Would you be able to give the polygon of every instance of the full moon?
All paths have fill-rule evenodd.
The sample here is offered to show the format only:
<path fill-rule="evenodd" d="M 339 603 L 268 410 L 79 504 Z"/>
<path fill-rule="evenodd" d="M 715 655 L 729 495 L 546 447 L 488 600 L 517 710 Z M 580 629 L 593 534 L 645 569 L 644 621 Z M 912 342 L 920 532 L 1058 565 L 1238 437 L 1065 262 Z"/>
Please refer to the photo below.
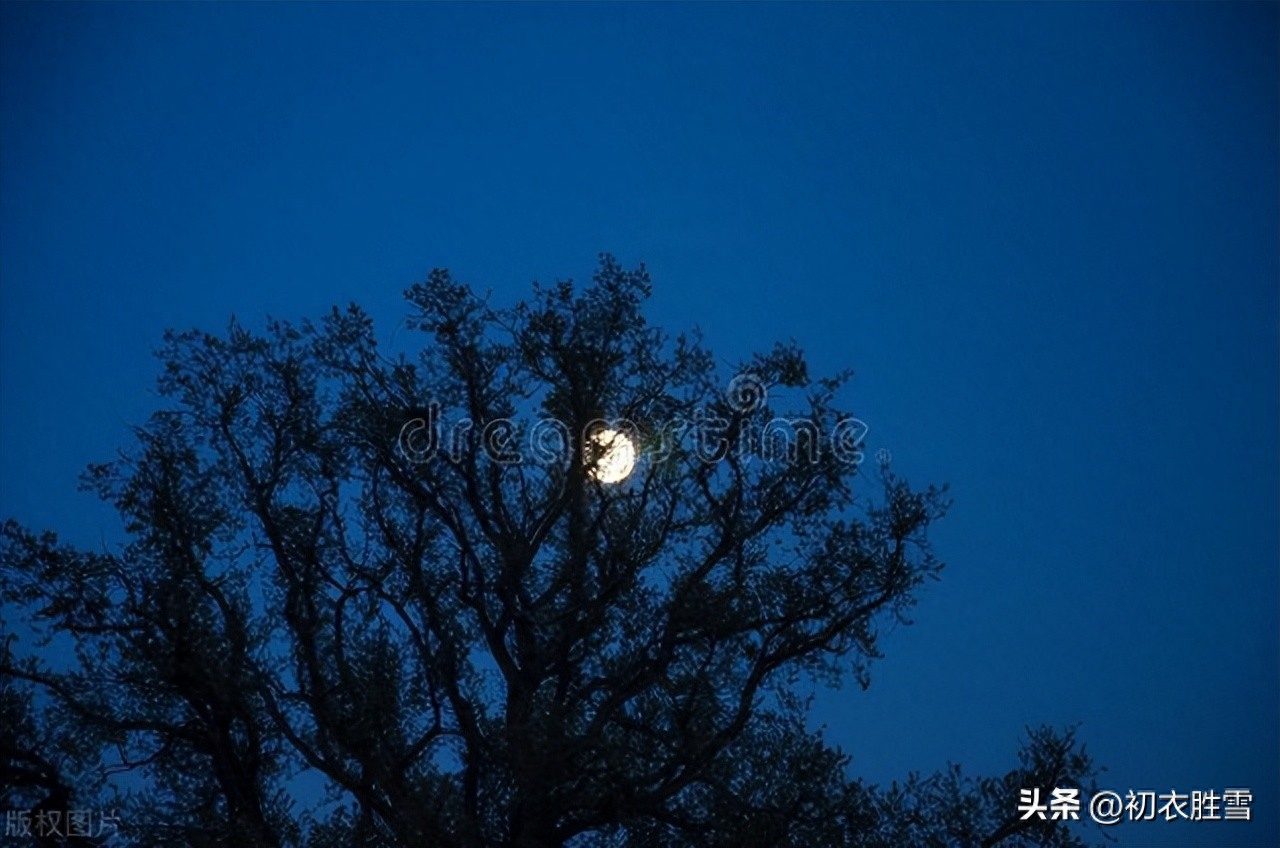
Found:
<path fill-rule="evenodd" d="M 595 461 L 589 472 L 592 478 L 603 483 L 618 483 L 625 479 L 633 471 L 636 460 L 636 447 L 624 433 L 614 430 L 602 429 L 591 436 Z"/>

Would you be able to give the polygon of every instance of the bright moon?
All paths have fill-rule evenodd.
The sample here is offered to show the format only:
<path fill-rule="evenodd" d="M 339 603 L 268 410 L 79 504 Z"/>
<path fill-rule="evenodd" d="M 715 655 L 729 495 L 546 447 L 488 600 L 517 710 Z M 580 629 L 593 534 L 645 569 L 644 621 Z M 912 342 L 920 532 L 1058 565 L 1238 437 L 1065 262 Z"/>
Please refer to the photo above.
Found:
<path fill-rule="evenodd" d="M 636 458 L 636 447 L 627 436 L 619 431 L 604 429 L 594 434 L 591 439 L 597 450 L 592 453 L 598 453 L 590 473 L 594 479 L 603 483 L 617 483 L 625 479 L 634 469 Z"/>

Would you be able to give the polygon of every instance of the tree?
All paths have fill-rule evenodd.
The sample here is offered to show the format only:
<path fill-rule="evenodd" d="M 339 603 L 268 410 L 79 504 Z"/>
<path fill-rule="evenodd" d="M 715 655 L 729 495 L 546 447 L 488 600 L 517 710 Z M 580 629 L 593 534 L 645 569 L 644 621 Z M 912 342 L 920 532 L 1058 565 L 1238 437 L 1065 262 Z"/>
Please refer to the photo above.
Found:
<path fill-rule="evenodd" d="M 835 685 L 851 670 L 865 686 L 881 620 L 905 616 L 921 583 L 939 573 L 925 533 L 946 507 L 943 489 L 914 490 L 885 466 L 866 472 L 856 420 L 835 405 L 846 375 L 813 380 L 799 348 L 781 345 L 742 364 L 726 394 L 714 360 L 696 336 L 667 337 L 642 318 L 650 279 L 603 256 L 591 287 L 536 286 L 530 300 L 500 310 L 441 270 L 405 294 L 427 343 L 416 358 L 381 354 L 368 316 L 355 306 L 297 326 L 273 321 L 258 335 L 233 322 L 225 335 L 166 333 L 160 389 L 170 404 L 136 430 L 137 447 L 85 472 L 84 485 L 119 508 L 130 541 L 117 551 L 79 551 L 8 521 L 0 554 L 4 600 L 20 619 L 6 630 L 3 663 L 5 805 L 34 807 L 52 798 L 117 799 L 123 839 L 139 845 L 715 846 L 1079 845 L 1060 822 L 1018 818 L 1019 787 L 1082 784 L 1094 772 L 1070 733 L 1034 732 L 1021 766 L 1002 779 L 970 780 L 955 770 L 883 789 L 847 777 L 848 758 L 808 728 L 796 683 L 806 677 Z M 641 464 L 621 483 L 599 472 L 617 446 L 637 449 Z M 74 648 L 74 660 L 53 664 L 22 648 L 39 636 Z"/>

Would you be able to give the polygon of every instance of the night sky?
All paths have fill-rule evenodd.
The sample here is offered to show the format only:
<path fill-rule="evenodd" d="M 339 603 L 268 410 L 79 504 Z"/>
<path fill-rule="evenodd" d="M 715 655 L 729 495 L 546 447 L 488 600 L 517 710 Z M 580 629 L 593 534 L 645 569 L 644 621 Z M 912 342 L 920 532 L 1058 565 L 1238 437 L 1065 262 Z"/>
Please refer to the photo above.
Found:
<path fill-rule="evenodd" d="M 1123 847 L 1280 845 L 1278 553 L 1278 6 L 1274 4 L 442 5 L 4 5 L 0 17 L 0 515 L 96 548 L 123 537 L 114 513 L 75 487 L 86 463 L 109 460 L 157 404 L 155 350 L 166 327 L 223 330 L 229 317 L 303 319 L 355 300 L 372 313 L 384 341 L 411 345 L 401 291 L 442 266 L 510 305 L 537 280 L 589 276 L 601 250 L 654 275 L 650 320 L 674 331 L 697 325 L 725 364 L 793 338 L 809 352 L 814 372 L 856 371 L 843 398 L 912 483 L 950 482 L 955 506 L 933 536 L 948 569 L 915 610 L 916 625 L 889 631 L 868 692 L 853 685 L 820 695 L 812 720 L 854 756 L 853 772 L 880 782 L 958 762 L 973 773 L 1008 771 L 1025 725 L 1077 723 L 1111 790 L 1253 789 L 1254 822 L 1138 823 L 1112 830 Z"/>

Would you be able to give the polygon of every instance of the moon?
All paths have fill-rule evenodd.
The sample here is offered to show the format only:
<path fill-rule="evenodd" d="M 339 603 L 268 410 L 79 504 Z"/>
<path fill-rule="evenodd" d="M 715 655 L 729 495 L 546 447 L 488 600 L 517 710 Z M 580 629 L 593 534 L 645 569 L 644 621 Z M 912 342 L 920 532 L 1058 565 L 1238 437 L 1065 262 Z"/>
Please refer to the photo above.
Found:
<path fill-rule="evenodd" d="M 636 463 L 637 453 L 635 445 L 628 436 L 618 430 L 602 429 L 593 434 L 590 438 L 593 448 L 590 452 L 592 461 L 589 473 L 592 478 L 603 483 L 617 483 L 626 479 L 632 472 Z"/>

